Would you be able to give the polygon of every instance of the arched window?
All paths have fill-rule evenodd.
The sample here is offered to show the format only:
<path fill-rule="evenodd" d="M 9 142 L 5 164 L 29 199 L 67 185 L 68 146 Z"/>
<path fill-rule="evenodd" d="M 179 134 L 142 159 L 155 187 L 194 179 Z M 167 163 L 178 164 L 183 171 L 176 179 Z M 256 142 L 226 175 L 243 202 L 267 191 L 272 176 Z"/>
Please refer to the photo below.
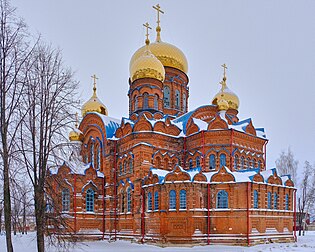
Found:
<path fill-rule="evenodd" d="M 274 194 L 274 209 L 278 209 L 278 196 L 276 192 Z"/>
<path fill-rule="evenodd" d="M 200 157 L 197 157 L 196 160 L 196 167 L 200 167 Z"/>
<path fill-rule="evenodd" d="M 228 193 L 224 190 L 222 190 L 217 193 L 217 208 L 222 208 L 220 209 L 228 208 Z"/>
<path fill-rule="evenodd" d="M 129 172 L 132 173 L 133 173 L 133 161 L 131 158 L 129 161 Z"/>
<path fill-rule="evenodd" d="M 285 196 L 285 210 L 289 210 L 289 196 L 287 193 Z"/>
<path fill-rule="evenodd" d="M 154 210 L 158 210 L 159 208 L 159 194 L 157 190 L 154 194 Z"/>
<path fill-rule="evenodd" d="M 253 194 L 253 198 L 254 208 L 256 208 L 257 210 L 258 206 L 258 191 L 256 190 L 254 190 Z"/>
<path fill-rule="evenodd" d="M 221 155 L 220 153 L 220 167 L 225 166 L 226 166 L 226 155 L 222 153 Z"/>
<path fill-rule="evenodd" d="M 244 169 L 244 161 L 245 163 L 244 158 L 242 155 L 241 160 L 241 165 L 240 163 L 241 167 L 239 168 Z"/>
<path fill-rule="evenodd" d="M 94 212 L 94 193 L 93 189 L 89 188 L 86 193 L 86 211 L 89 212 Z"/>
<path fill-rule="evenodd" d="M 158 100 L 159 98 L 157 94 L 155 94 L 154 97 L 154 109 L 157 110 L 158 110 Z"/>
<path fill-rule="evenodd" d="M 101 152 L 100 145 L 98 145 L 97 150 L 97 158 L 96 156 L 97 160 L 97 165 L 96 169 L 99 170 L 101 165 L 101 157 L 100 159 Z"/>
<path fill-rule="evenodd" d="M 268 192 L 267 197 L 267 207 L 268 209 L 272 209 L 272 196 L 271 192 Z"/>
<path fill-rule="evenodd" d="M 66 188 L 62 190 L 62 211 L 64 212 L 68 212 L 70 209 L 70 193 L 69 189 Z"/>
<path fill-rule="evenodd" d="M 128 187 L 127 192 L 127 212 L 131 212 L 131 204 L 132 203 L 131 196 L 131 191 L 130 187 Z"/>
<path fill-rule="evenodd" d="M 144 93 L 143 96 L 143 109 L 148 109 L 148 93 Z"/>
<path fill-rule="evenodd" d="M 172 209 L 176 209 L 176 194 L 175 190 L 171 190 L 169 193 L 169 209 L 174 210 Z"/>
<path fill-rule="evenodd" d="M 123 171 L 122 161 L 119 165 L 119 174 L 122 175 Z"/>
<path fill-rule="evenodd" d="M 121 213 L 124 213 L 125 211 L 125 195 L 123 190 L 121 190 Z"/>
<path fill-rule="evenodd" d="M 192 169 L 193 167 L 193 162 L 191 158 L 189 161 L 189 168 Z"/>
<path fill-rule="evenodd" d="M 128 173 L 127 172 L 127 161 L 125 161 L 124 164 L 124 174 Z"/>
<path fill-rule="evenodd" d="M 170 88 L 168 86 L 164 86 L 164 107 L 166 108 L 170 108 Z"/>
<path fill-rule="evenodd" d="M 209 167 L 212 171 L 212 169 L 216 169 L 216 159 L 214 154 L 211 154 L 209 157 Z"/>
<path fill-rule="evenodd" d="M 247 168 L 250 168 L 250 158 L 247 158 L 246 163 Z"/>
<path fill-rule="evenodd" d="M 180 193 L 180 209 L 186 209 L 186 192 L 185 190 L 181 190 Z"/>
<path fill-rule="evenodd" d="M 176 90 L 175 93 L 175 108 L 178 109 L 180 108 L 180 94 L 179 90 Z"/>
<path fill-rule="evenodd" d="M 187 108 L 187 104 L 185 103 L 187 103 L 186 99 L 186 95 L 184 92 L 183 97 L 183 111 L 186 112 Z"/>
<path fill-rule="evenodd" d="M 135 111 L 138 110 L 138 97 L 136 96 L 134 96 L 134 105 L 135 103 L 134 107 L 136 107 L 134 109 Z"/>
<path fill-rule="evenodd" d="M 236 154 L 234 160 L 234 169 L 237 170 L 238 168 L 239 158 Z"/>
<path fill-rule="evenodd" d="M 149 192 L 147 198 L 147 208 L 148 210 L 152 210 L 152 194 L 153 193 Z"/>
<path fill-rule="evenodd" d="M 94 142 L 92 142 L 91 145 L 90 154 L 91 160 L 90 161 L 93 167 L 94 167 Z"/>

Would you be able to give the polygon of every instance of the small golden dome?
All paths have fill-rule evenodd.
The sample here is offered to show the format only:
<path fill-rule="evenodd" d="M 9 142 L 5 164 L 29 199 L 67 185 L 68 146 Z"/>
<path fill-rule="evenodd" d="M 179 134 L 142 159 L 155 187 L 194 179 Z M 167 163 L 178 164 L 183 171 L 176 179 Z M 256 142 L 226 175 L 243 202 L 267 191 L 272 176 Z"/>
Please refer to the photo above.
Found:
<path fill-rule="evenodd" d="M 229 107 L 229 103 L 224 99 L 224 95 L 221 95 L 220 99 L 217 101 L 217 103 L 219 111 L 227 111 Z"/>
<path fill-rule="evenodd" d="M 154 54 L 163 65 L 164 66 L 172 67 L 180 70 L 187 74 L 188 70 L 188 65 L 187 60 L 185 56 L 182 51 L 175 46 L 165 42 L 160 41 L 156 41 L 156 42 L 150 44 L 149 47 L 150 51 Z M 130 64 L 131 67 L 137 59 L 142 55 L 145 50 L 145 46 L 143 46 L 135 52 L 131 59 Z"/>
<path fill-rule="evenodd" d="M 222 66 L 224 70 L 223 80 L 220 82 L 221 86 L 221 90 L 216 94 L 212 101 L 212 104 L 220 106 L 219 107 L 219 110 L 225 110 L 220 108 L 224 108 L 225 106 L 223 103 L 227 102 L 228 104 L 228 108 L 238 110 L 239 106 L 239 100 L 238 96 L 227 87 L 226 80 L 226 71 L 227 67 L 226 64 L 223 64 Z M 220 100 L 224 100 L 226 102 L 224 102 Z"/>
<path fill-rule="evenodd" d="M 83 134 L 78 128 L 78 113 L 76 113 L 76 118 L 75 129 L 72 130 L 69 134 L 69 140 L 72 141 L 81 141 L 83 136 Z"/>
<path fill-rule="evenodd" d="M 82 137 L 82 132 L 79 130 L 77 129 L 72 130 L 69 134 L 69 140 L 72 141 L 81 141 Z"/>
<path fill-rule="evenodd" d="M 216 94 L 212 101 L 212 104 L 216 105 L 220 106 L 219 105 L 218 101 L 223 99 L 224 100 L 228 103 L 228 108 L 238 110 L 239 106 L 239 99 L 237 95 L 228 88 L 224 80 L 223 82 L 221 82 L 222 87 L 220 91 Z"/>
<path fill-rule="evenodd" d="M 96 77 L 95 75 L 91 77 L 94 78 L 94 82 L 93 93 L 92 97 L 81 107 L 82 116 L 84 116 L 89 112 L 97 112 L 106 115 L 108 115 L 108 111 L 106 107 L 98 98 L 96 94 Z"/>
<path fill-rule="evenodd" d="M 141 56 L 140 56 L 131 64 L 130 65 L 130 77 L 132 82 L 138 79 L 145 78 L 152 78 L 157 79 L 163 82 L 165 78 L 165 70 L 161 62 L 152 54 L 148 48 L 147 49 L 143 51 Z M 145 48 L 148 47 L 146 44 Z"/>

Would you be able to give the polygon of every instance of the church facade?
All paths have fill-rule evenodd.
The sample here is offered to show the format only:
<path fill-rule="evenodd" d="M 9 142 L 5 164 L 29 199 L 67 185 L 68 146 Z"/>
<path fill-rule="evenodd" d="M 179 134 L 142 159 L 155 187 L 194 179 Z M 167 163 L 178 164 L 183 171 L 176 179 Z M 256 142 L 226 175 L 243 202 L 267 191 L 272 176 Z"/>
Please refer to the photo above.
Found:
<path fill-rule="evenodd" d="M 145 45 L 136 51 L 130 60 L 129 97 L 129 116 L 118 119 L 109 117 L 106 106 L 98 99 L 96 91 L 96 79 L 94 75 L 93 97 L 82 106 L 82 120 L 69 135 L 74 150 L 71 158 L 57 169 L 51 170 L 50 185 L 54 190 L 54 197 L 58 199 L 58 206 L 68 225 L 67 232 L 86 239 L 90 238 L 115 240 L 124 239 L 161 244 L 212 244 L 216 243 L 250 245 L 271 241 L 291 242 L 296 239 L 293 226 L 295 215 L 295 191 L 294 184 L 289 175 L 279 176 L 276 169 L 266 169 L 266 146 L 268 142 L 263 128 L 256 128 L 250 118 L 243 120 L 238 119 L 239 97 L 228 88 L 225 65 L 220 91 L 214 96 L 212 102 L 189 111 L 188 106 L 189 93 L 188 64 L 184 53 L 174 45 L 162 41 L 159 15 L 161 11 L 158 5 L 154 7 L 158 11 L 157 40 L 151 44 L 147 36 Z"/>

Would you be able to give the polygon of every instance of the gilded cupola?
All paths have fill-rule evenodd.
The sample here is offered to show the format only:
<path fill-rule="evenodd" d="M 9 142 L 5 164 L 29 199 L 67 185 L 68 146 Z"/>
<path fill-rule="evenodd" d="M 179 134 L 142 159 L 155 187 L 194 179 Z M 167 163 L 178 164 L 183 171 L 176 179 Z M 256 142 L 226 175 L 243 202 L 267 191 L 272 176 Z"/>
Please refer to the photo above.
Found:
<path fill-rule="evenodd" d="M 133 62 L 130 65 L 130 78 L 132 82 L 138 79 L 145 78 L 151 78 L 156 79 L 162 82 L 164 81 L 165 75 L 165 70 L 162 64 L 151 52 L 149 48 L 150 42 L 148 36 L 149 36 L 148 31 L 148 29 L 151 29 L 148 23 L 144 24 L 144 25 L 147 29 L 145 45 L 144 50 L 140 56 Z"/>
<path fill-rule="evenodd" d="M 227 87 L 226 80 L 226 70 L 227 68 L 225 64 L 221 66 L 224 68 L 224 75 L 223 80 L 219 83 L 221 84 L 221 88 L 219 92 L 215 95 L 212 101 L 212 104 L 217 105 L 218 105 L 220 111 L 221 110 L 228 110 L 226 109 L 222 109 L 226 107 L 226 102 L 228 105 L 228 109 L 233 109 L 238 110 L 239 106 L 239 100 L 238 96 Z"/>
<path fill-rule="evenodd" d="M 72 141 L 81 141 L 83 136 L 83 134 L 78 128 L 78 113 L 76 113 L 76 120 L 75 127 L 71 132 L 70 130 L 69 136 L 69 140 Z"/>
<path fill-rule="evenodd" d="M 164 12 L 161 10 L 159 5 L 152 7 L 157 11 L 157 25 L 156 29 L 157 35 L 155 43 L 150 43 L 148 47 L 150 51 L 154 54 L 163 65 L 164 66 L 175 68 L 180 70 L 185 73 L 189 72 L 188 71 L 188 63 L 186 58 L 184 54 L 180 49 L 173 45 L 162 41 L 161 38 L 161 31 L 159 15 Z M 131 59 L 130 64 L 130 68 L 137 61 L 139 57 L 141 57 L 146 50 L 146 46 L 143 46 L 134 53 Z"/>
<path fill-rule="evenodd" d="M 96 91 L 96 79 L 99 79 L 94 75 L 91 77 L 94 79 L 93 94 L 91 98 L 83 105 L 81 110 L 82 114 L 82 116 L 84 116 L 89 112 L 97 112 L 106 115 L 108 115 L 108 111 L 105 105 L 101 102 L 97 96 Z"/>

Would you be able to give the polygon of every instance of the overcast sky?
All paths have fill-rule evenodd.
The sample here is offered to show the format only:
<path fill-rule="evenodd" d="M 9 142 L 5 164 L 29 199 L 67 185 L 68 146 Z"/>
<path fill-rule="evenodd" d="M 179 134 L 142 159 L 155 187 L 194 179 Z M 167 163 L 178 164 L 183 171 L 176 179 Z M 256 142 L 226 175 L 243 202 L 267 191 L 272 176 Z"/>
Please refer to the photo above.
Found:
<path fill-rule="evenodd" d="M 128 96 L 129 61 L 133 53 L 144 44 L 145 28 L 141 25 L 148 21 L 153 27 L 151 34 L 151 41 L 155 40 L 156 13 L 151 6 L 159 3 L 165 14 L 161 16 L 162 40 L 175 45 L 183 51 L 188 59 L 190 85 L 189 109 L 193 109 L 201 105 L 209 104 L 219 88 L 218 84 L 222 77 L 221 64 L 226 63 L 228 67 L 227 76 L 228 85 L 240 98 L 239 116 L 241 120 L 251 117 L 255 127 L 264 127 L 269 141 L 267 148 L 267 165 L 272 168 L 280 152 L 290 146 L 302 166 L 305 160 L 315 162 L 315 4 L 314 0 L 276 0 L 253 1 L 219 0 L 215 1 L 193 0 L 152 1 L 148 0 L 125 1 L 119 0 L 112 1 L 102 0 L 14 0 L 12 4 L 18 7 L 18 14 L 23 17 L 34 34 L 40 33 L 45 40 L 62 49 L 65 63 L 76 72 L 76 77 L 80 82 L 80 93 L 84 102 L 92 95 L 92 81 L 90 77 L 94 73 L 99 77 L 98 86 L 98 96 L 108 108 L 110 116 L 118 118 L 128 115 Z"/>

